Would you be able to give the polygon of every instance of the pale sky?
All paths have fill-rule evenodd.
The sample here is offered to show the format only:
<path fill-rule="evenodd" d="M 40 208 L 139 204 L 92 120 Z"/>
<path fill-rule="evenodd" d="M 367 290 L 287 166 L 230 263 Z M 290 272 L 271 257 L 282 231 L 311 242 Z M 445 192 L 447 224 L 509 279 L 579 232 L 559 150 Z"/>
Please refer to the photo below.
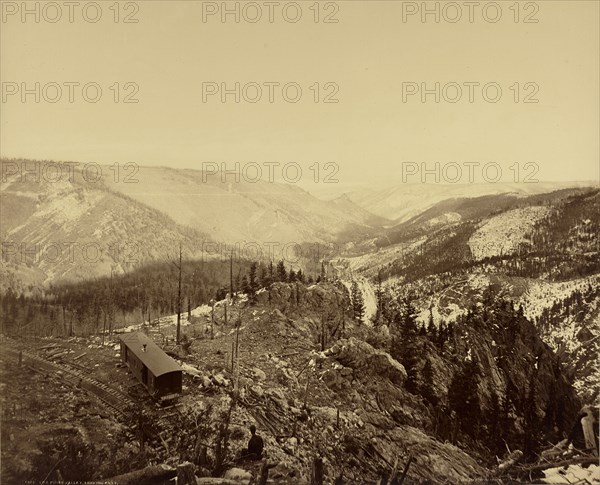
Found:
<path fill-rule="evenodd" d="M 121 22 L 133 7 L 120 2 L 120 23 L 114 23 L 114 1 L 99 1 L 103 17 L 96 23 L 85 22 L 80 8 L 75 8 L 73 24 L 68 20 L 68 7 L 61 1 L 62 17 L 56 24 L 46 21 L 57 13 L 49 7 L 36 24 L 33 13 L 23 23 L 19 12 L 9 15 L 22 2 L 4 2 L 1 29 L 1 76 L 3 81 L 1 156 L 106 163 L 133 163 L 202 169 L 202 162 L 297 162 L 305 169 L 315 162 L 339 164 L 339 182 L 398 181 L 402 162 L 498 162 L 505 170 L 515 163 L 538 163 L 537 179 L 548 181 L 599 179 L 599 58 L 599 1 L 560 1 L 520 2 L 518 23 L 514 23 L 514 1 L 500 2 L 503 16 L 496 24 L 485 20 L 479 7 L 471 24 L 465 2 L 455 2 L 462 10 L 461 21 L 436 23 L 432 14 L 422 23 L 418 14 L 402 18 L 411 1 L 337 1 L 336 23 L 321 22 L 336 7 L 321 1 L 319 23 L 314 23 L 314 1 L 299 1 L 303 17 L 296 23 L 286 22 L 276 6 L 273 24 L 268 21 L 268 5 L 259 0 L 263 18 L 256 23 L 235 22 L 232 14 L 222 23 L 218 14 L 202 19 L 207 1 L 138 1 L 137 23 Z M 202 85 L 206 82 L 233 84 L 255 82 L 264 87 L 258 103 L 235 103 L 231 94 L 223 104 L 216 95 L 203 104 Z M 462 99 L 455 103 L 411 96 L 403 103 L 403 83 L 455 84 L 463 85 Z M 48 83 L 63 84 L 62 97 L 55 103 L 6 94 L 24 81 L 30 89 L 39 81 L 50 98 L 57 92 Z M 270 104 L 264 82 L 298 83 L 304 92 L 297 104 L 284 102 L 280 88 L 274 88 L 275 102 Z M 84 102 L 80 87 L 74 87 L 74 103 L 69 103 L 66 82 L 98 83 L 104 92 L 96 104 Z M 497 103 L 486 102 L 477 86 L 470 104 L 464 82 L 499 83 L 503 94 Z M 138 84 L 137 104 L 114 103 L 112 85 L 118 81 L 123 97 L 127 81 Z M 314 103 L 312 86 L 318 81 L 322 97 L 328 82 L 339 85 L 336 104 Z M 534 89 L 536 83 L 538 103 L 524 104 L 522 98 Z M 521 102 L 514 103 L 515 83 L 519 83 Z M 529 14 L 539 22 L 522 23 Z M 456 91 L 449 86 L 446 94 L 453 97 Z M 446 17 L 456 15 L 448 7 Z"/>

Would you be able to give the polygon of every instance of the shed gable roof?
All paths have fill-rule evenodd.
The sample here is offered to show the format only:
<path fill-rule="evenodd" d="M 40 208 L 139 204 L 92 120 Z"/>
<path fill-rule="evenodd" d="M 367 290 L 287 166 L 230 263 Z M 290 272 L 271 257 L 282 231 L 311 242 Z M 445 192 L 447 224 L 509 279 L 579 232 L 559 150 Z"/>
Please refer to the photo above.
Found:
<path fill-rule="evenodd" d="M 182 371 L 181 367 L 161 349 L 155 344 L 153 340 L 143 333 L 139 332 L 122 334 L 119 338 L 124 344 L 150 371 L 156 378 L 164 374 L 172 372 Z M 146 351 L 143 350 L 143 344 L 146 344 Z"/>

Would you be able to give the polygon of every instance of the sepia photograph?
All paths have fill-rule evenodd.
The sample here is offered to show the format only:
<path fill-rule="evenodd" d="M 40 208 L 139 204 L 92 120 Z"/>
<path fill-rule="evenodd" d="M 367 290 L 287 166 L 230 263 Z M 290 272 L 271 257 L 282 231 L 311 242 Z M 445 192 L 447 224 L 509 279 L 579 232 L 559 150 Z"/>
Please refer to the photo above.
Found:
<path fill-rule="evenodd" d="M 600 0 L 133 0 L 0 0 L 0 485 L 486 485 L 555 484 L 600 485 Z"/>

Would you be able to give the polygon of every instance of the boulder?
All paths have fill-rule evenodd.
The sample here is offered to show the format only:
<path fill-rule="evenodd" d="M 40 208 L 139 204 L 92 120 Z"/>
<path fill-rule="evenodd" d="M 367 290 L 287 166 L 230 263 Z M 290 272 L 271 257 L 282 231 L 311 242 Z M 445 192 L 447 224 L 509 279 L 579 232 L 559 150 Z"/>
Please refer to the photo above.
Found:
<path fill-rule="evenodd" d="M 339 371 L 334 369 L 330 369 L 322 373 L 321 377 L 326 386 L 332 390 L 337 391 L 349 386 L 349 382 L 345 376 Z"/>
<path fill-rule="evenodd" d="M 232 468 L 227 470 L 223 478 L 230 480 L 244 481 L 246 482 L 252 478 L 252 474 L 249 472 L 240 468 Z"/>
<path fill-rule="evenodd" d="M 264 391 L 259 385 L 255 385 L 250 388 L 250 392 L 256 397 L 259 398 L 263 397 L 264 393 Z"/>
<path fill-rule="evenodd" d="M 375 374 L 387 377 L 391 382 L 400 386 L 404 383 L 407 377 L 407 373 L 404 367 L 397 361 L 391 357 L 387 352 L 378 351 L 370 356 L 367 361 L 369 369 Z"/>
<path fill-rule="evenodd" d="M 343 339 L 339 341 L 326 352 L 329 357 L 334 359 L 345 367 L 350 368 L 362 374 L 369 374 L 387 377 L 390 381 L 399 386 L 403 385 L 407 377 L 406 369 L 386 352 L 376 349 L 366 342 L 352 337 L 348 339 Z"/>
<path fill-rule="evenodd" d="M 286 411 L 289 407 L 288 403 L 286 399 L 281 390 L 277 389 L 269 389 L 266 393 L 270 398 L 272 400 L 282 409 L 280 410 Z"/>
<path fill-rule="evenodd" d="M 253 378 L 256 380 L 261 381 L 261 382 L 266 380 L 267 378 L 266 373 L 260 369 L 259 368 L 255 368 L 252 370 Z"/>
<path fill-rule="evenodd" d="M 229 380 L 224 377 L 223 374 L 219 373 L 220 374 L 213 375 L 211 378 L 213 382 L 217 385 L 222 386 L 228 386 L 229 384 Z"/>

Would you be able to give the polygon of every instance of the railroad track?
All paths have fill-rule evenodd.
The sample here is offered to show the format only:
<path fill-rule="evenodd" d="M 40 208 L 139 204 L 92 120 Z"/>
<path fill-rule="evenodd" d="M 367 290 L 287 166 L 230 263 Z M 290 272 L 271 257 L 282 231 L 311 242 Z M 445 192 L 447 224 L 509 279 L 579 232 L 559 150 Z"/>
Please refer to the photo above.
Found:
<path fill-rule="evenodd" d="M 103 383 L 86 375 L 80 370 L 72 367 L 66 364 L 53 362 L 38 356 L 28 351 L 22 351 L 23 355 L 23 364 L 26 365 L 36 372 L 57 373 L 60 371 L 64 380 L 74 386 L 79 386 L 94 395 L 107 405 L 116 411 L 123 417 L 128 417 L 130 410 L 135 407 L 135 403 L 122 393 Z M 12 349 L 2 349 L 9 354 L 12 354 L 18 357 L 19 351 Z"/>
<path fill-rule="evenodd" d="M 4 355 L 18 360 L 19 352 L 22 351 L 22 365 L 26 366 L 35 372 L 53 375 L 60 375 L 62 380 L 71 386 L 81 388 L 97 398 L 116 412 L 127 423 L 135 427 L 134 410 L 140 410 L 143 405 L 135 402 L 123 393 L 100 381 L 85 374 L 89 369 L 80 364 L 68 361 L 58 362 L 37 355 L 38 348 L 26 344 L 19 349 L 1 348 Z M 168 436 L 172 432 L 177 421 L 176 416 L 181 414 L 181 410 L 177 404 L 162 410 L 154 419 L 156 430 L 146 429 L 147 438 L 157 446 L 162 447 L 169 454 L 168 444 L 170 440 Z M 132 437 L 137 435 L 132 431 Z"/>

